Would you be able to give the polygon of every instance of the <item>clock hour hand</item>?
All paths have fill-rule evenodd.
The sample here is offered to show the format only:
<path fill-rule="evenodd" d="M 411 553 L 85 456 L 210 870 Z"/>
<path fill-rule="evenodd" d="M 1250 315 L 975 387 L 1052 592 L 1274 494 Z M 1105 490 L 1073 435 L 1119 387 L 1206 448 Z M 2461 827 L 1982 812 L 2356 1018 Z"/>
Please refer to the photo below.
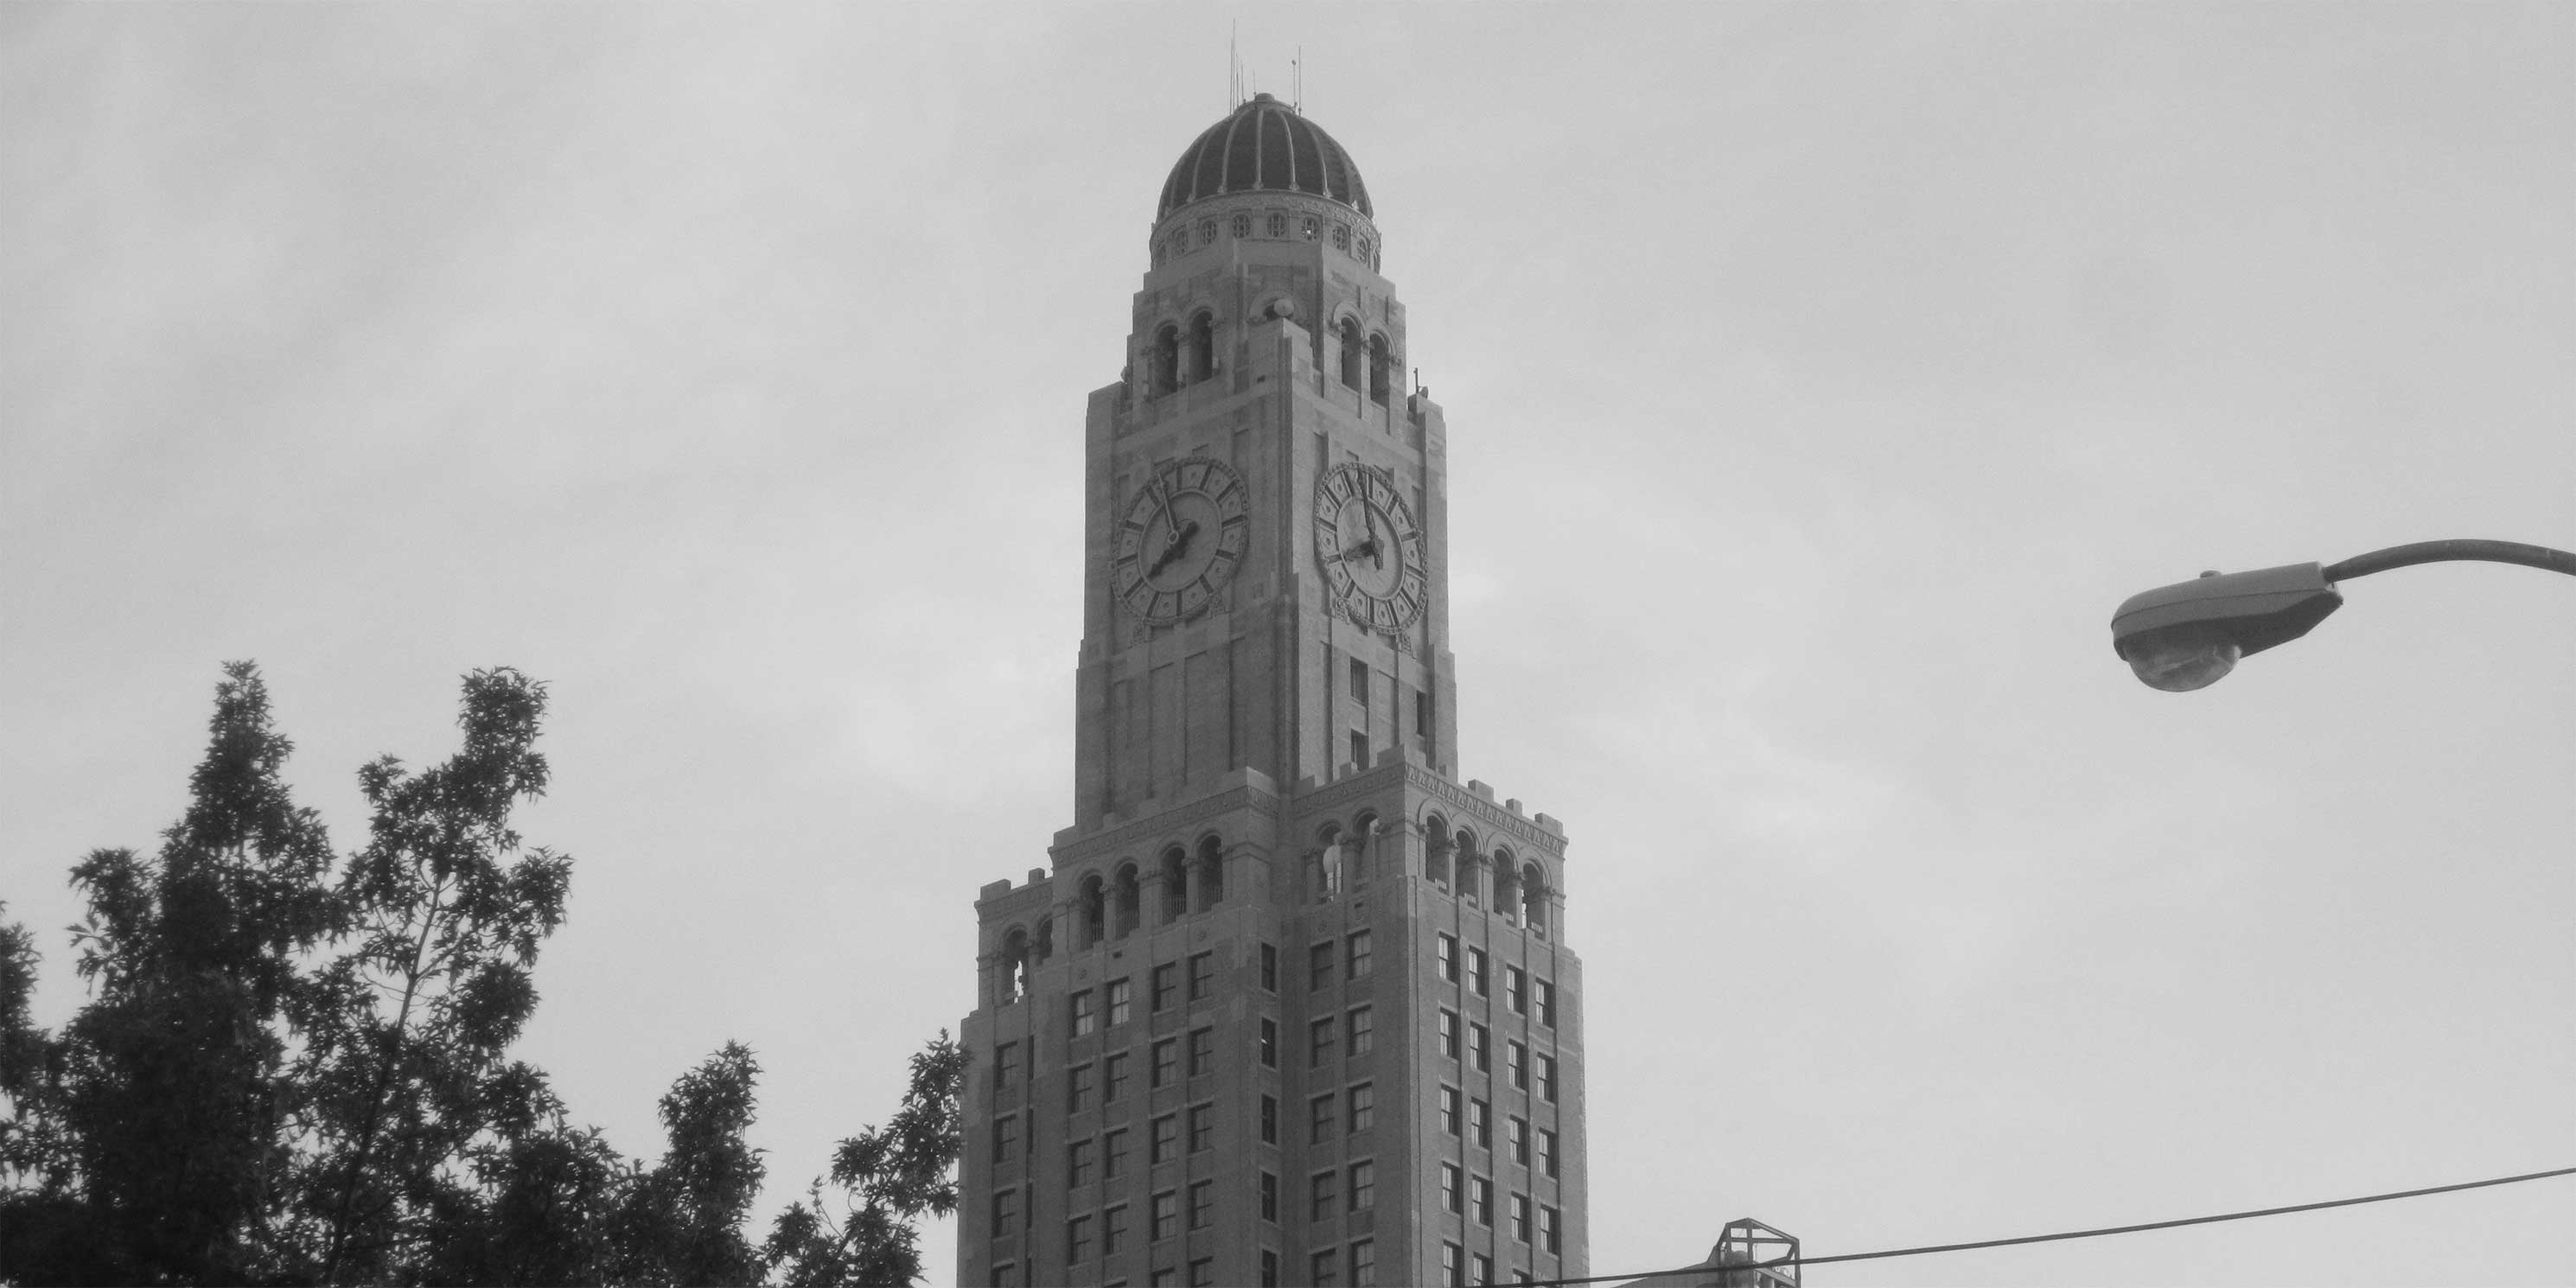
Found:
<path fill-rule="evenodd" d="M 1374 567 L 1383 568 L 1383 563 L 1380 553 L 1380 544 L 1374 535 L 1349 549 L 1333 556 L 1336 561 L 1347 562 L 1364 556 L 1372 559 Z"/>
<path fill-rule="evenodd" d="M 1162 552 L 1147 570 L 1146 576 L 1150 577 L 1158 574 L 1173 561 L 1185 553 L 1191 540 L 1199 530 L 1199 524 L 1193 520 L 1175 529 Z"/>

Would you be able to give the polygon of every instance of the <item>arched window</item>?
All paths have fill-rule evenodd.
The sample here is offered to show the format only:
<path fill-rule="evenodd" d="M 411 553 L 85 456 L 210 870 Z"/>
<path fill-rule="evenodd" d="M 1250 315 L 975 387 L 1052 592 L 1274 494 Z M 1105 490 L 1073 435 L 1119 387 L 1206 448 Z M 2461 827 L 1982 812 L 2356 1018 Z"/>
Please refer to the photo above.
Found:
<path fill-rule="evenodd" d="M 1455 848 L 1452 856 L 1455 892 L 1463 900 L 1473 905 L 1482 906 L 1482 860 L 1475 848 L 1475 837 L 1469 829 L 1460 828 L 1455 835 Z"/>
<path fill-rule="evenodd" d="M 1524 866 L 1520 882 L 1525 924 L 1530 930 L 1544 934 L 1547 929 L 1547 890 L 1543 868 L 1533 862 Z"/>
<path fill-rule="evenodd" d="M 1518 921 L 1520 906 L 1520 884 L 1519 869 L 1514 858 L 1508 849 L 1498 847 L 1493 857 L 1494 887 L 1493 907 L 1504 915 L 1507 921 Z"/>
<path fill-rule="evenodd" d="M 1446 821 L 1442 816 L 1435 814 L 1427 817 L 1424 824 L 1424 877 L 1444 890 L 1451 884 L 1451 856 L 1453 848 Z"/>
<path fill-rule="evenodd" d="M 1360 237 L 1357 244 L 1357 258 L 1374 269 L 1377 265 L 1373 256 L 1373 248 L 1371 240 L 1366 237 Z"/>
<path fill-rule="evenodd" d="M 1186 853 L 1179 847 L 1175 846 L 1165 852 L 1160 862 L 1160 873 L 1162 882 L 1160 924 L 1169 924 L 1182 918 L 1188 912 L 1187 871 Z"/>
<path fill-rule="evenodd" d="M 1015 926 L 1006 934 L 996 964 L 994 987 L 996 1004 L 1008 1004 L 1027 994 L 1028 989 L 1029 951 L 1026 933 Z"/>
<path fill-rule="evenodd" d="M 1207 836 L 1200 841 L 1198 861 L 1199 881 L 1197 906 L 1200 911 L 1205 911 L 1221 903 L 1224 897 L 1224 866 L 1221 841 L 1216 836 Z"/>
<path fill-rule="evenodd" d="M 1355 890 L 1368 884 L 1372 867 L 1377 863 L 1381 828 L 1378 817 L 1372 812 L 1363 812 L 1355 819 L 1346 853 L 1347 885 Z"/>
<path fill-rule="evenodd" d="M 1319 846 L 1313 872 L 1313 886 L 1318 898 L 1328 898 L 1346 889 L 1346 865 L 1348 860 L 1338 824 L 1326 823 L 1319 832 L 1317 839 Z"/>
<path fill-rule="evenodd" d="M 1159 329 L 1156 335 L 1151 364 L 1152 392 L 1158 396 L 1171 393 L 1179 387 L 1180 335 L 1178 327 L 1167 324 Z"/>
<path fill-rule="evenodd" d="M 1238 239 L 1248 238 L 1251 234 L 1251 220 L 1249 214 L 1238 214 L 1232 217 L 1232 235 Z"/>
<path fill-rule="evenodd" d="M 1389 399 L 1393 373 L 1391 350 L 1384 334 L 1371 335 L 1369 342 L 1369 390 L 1372 400 L 1384 405 Z"/>
<path fill-rule="evenodd" d="M 1362 387 L 1364 363 L 1364 347 L 1358 322 L 1353 318 L 1345 317 L 1340 324 L 1340 379 L 1345 386 L 1357 390 Z"/>
<path fill-rule="evenodd" d="M 1036 965 L 1043 965 L 1051 959 L 1054 948 L 1052 918 L 1042 918 L 1037 924 L 1034 940 L 1034 961 Z"/>
<path fill-rule="evenodd" d="M 1137 928 L 1141 919 L 1141 890 L 1137 868 L 1132 864 L 1121 866 L 1116 875 L 1114 936 L 1123 939 Z"/>
<path fill-rule="evenodd" d="M 1346 224 L 1336 223 L 1333 229 L 1333 245 L 1337 250 L 1348 252 L 1351 247 L 1350 227 Z"/>
<path fill-rule="evenodd" d="M 1212 218 L 1200 220 L 1198 231 L 1198 240 L 1203 245 L 1212 245 L 1217 239 L 1217 222 Z"/>
<path fill-rule="evenodd" d="M 1316 217 L 1308 216 L 1303 219 L 1302 226 L 1302 233 L 1304 240 L 1313 241 L 1318 238 L 1320 231 L 1320 222 Z"/>
<path fill-rule="evenodd" d="M 1215 356 L 1212 315 L 1204 310 L 1192 317 L 1188 339 L 1188 380 L 1193 383 L 1210 379 L 1215 373 Z"/>
<path fill-rule="evenodd" d="M 1186 252 L 1189 246 L 1189 234 L 1186 224 L 1175 228 L 1171 236 L 1170 245 L 1171 253 L 1176 255 Z"/>
<path fill-rule="evenodd" d="M 1087 948 L 1102 942 L 1106 937 L 1106 902 L 1102 879 L 1096 873 L 1085 877 L 1081 885 L 1079 895 L 1082 935 L 1080 947 Z"/>
<path fill-rule="evenodd" d="M 1287 232 L 1286 216 L 1281 213 L 1271 213 L 1266 220 L 1267 236 L 1274 238 L 1285 237 Z"/>

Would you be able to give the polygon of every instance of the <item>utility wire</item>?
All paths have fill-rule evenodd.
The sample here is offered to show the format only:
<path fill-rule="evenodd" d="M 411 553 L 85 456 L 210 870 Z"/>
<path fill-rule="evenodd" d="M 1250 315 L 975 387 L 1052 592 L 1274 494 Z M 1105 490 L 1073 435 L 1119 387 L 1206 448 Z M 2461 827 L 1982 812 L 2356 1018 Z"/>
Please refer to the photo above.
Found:
<path fill-rule="evenodd" d="M 1720 1266 L 1701 1265 L 1639 1275 L 1631 1274 L 1533 1280 L 1531 1288 L 1543 1288 L 1690 1275 L 1705 1275 L 1881 1259 L 2095 1237 L 2272 1216 L 2504 1185 L 2576 1174 L 2576 1166 L 2530 1173 L 2433 1187 L 2215 1215 L 2048 1234 L 1837 1255 L 1792 1257 Z"/>

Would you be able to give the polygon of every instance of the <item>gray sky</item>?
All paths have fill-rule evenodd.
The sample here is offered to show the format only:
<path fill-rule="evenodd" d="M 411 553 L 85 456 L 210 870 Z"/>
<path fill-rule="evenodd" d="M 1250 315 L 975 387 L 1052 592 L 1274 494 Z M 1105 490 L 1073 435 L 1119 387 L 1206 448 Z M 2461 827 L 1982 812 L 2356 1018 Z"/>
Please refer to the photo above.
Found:
<path fill-rule="evenodd" d="M 1792 1230 L 1818 1255 L 2175 1217 L 2576 1165 L 2575 583 L 2529 569 L 2452 564 L 2369 577 L 2318 632 L 2189 697 L 2139 687 L 2107 647 L 2112 606 L 2159 583 L 2448 536 L 2576 545 L 2576 8 L 2443 6 L 1264 6 L 1239 12 L 1257 88 L 1284 93 L 1301 44 L 1307 112 L 1351 151 L 1371 187 L 1423 380 L 1450 414 L 1462 771 L 1567 822 L 1569 939 L 1587 958 L 1595 1270 L 1687 1264 L 1739 1215 Z M 1116 378 L 1158 185 L 1183 146 L 1226 109 L 1223 7 L 614 7 L 0 7 L 0 895 L 47 943 L 47 1019 L 74 1007 L 66 869 L 94 845 L 151 846 L 181 808 L 222 659 L 257 658 L 298 752 L 289 773 L 345 850 L 364 838 L 356 766 L 448 755 L 460 672 L 507 663 L 553 683 L 555 789 L 522 831 L 578 858 L 570 923 L 547 947 L 526 1055 L 626 1151 L 657 1149 L 654 1097 L 727 1038 L 759 1050 L 774 1207 L 896 1100 L 904 1056 L 971 1006 L 974 890 L 1037 865 L 1069 814 L 1084 395 Z M 1812 1284 L 2563 1283 L 2576 1278 L 2576 1183 L 2559 1181 L 2234 1226 L 1811 1271 Z"/>

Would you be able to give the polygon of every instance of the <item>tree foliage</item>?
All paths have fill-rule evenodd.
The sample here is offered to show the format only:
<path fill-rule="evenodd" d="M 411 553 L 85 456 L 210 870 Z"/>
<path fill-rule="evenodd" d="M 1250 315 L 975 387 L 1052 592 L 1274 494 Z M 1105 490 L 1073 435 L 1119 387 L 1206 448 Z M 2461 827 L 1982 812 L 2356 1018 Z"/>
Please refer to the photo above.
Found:
<path fill-rule="evenodd" d="M 822 1179 L 810 1184 L 807 1201 L 793 1204 L 776 1222 L 764 1249 L 768 1263 L 792 1288 L 823 1288 L 827 1285 L 908 1284 L 924 1277 L 913 1222 L 924 1215 L 944 1215 L 955 1210 L 957 1195 L 952 1169 L 962 1143 L 961 1091 L 967 1064 L 966 1054 L 944 1031 L 911 1059 L 911 1081 L 897 1113 L 884 1128 L 871 1127 L 838 1143 L 829 1177 L 841 1192 L 839 1221 L 827 1216 Z"/>

